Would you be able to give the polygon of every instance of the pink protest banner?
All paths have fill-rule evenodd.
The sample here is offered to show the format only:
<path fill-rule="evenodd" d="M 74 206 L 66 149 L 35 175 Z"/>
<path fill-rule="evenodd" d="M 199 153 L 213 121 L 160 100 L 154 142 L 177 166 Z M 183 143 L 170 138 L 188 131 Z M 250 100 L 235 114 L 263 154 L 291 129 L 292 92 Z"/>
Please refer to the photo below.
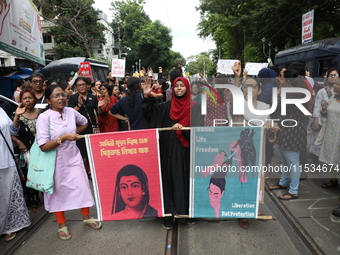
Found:
<path fill-rule="evenodd" d="M 156 129 L 121 132 L 105 133 L 85 136 L 93 179 L 93 183 L 98 215 L 98 219 L 105 221 L 116 220 L 137 219 L 151 217 L 163 217 L 164 213 L 161 176 L 158 143 L 158 133 Z"/>
<path fill-rule="evenodd" d="M 90 62 L 81 62 L 80 65 L 80 76 L 85 77 L 86 77 L 90 78 L 93 83 L 94 80 L 92 74 Z"/>
<path fill-rule="evenodd" d="M 123 78 L 125 75 L 125 59 L 113 59 L 112 61 L 112 65 L 111 76 L 114 77 L 119 77 Z"/>

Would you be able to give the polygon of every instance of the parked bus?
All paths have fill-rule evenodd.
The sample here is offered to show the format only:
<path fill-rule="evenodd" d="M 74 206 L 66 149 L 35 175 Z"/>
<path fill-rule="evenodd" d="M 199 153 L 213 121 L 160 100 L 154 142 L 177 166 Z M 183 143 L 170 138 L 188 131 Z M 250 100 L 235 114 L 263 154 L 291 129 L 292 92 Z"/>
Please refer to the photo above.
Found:
<path fill-rule="evenodd" d="M 304 64 L 306 70 L 310 72 L 310 76 L 314 78 L 323 78 L 324 75 L 329 68 L 340 68 L 340 37 L 336 37 L 334 38 L 330 38 L 324 39 L 306 44 L 280 51 L 276 54 L 274 63 L 279 66 L 288 67 L 292 62 L 296 62 Z"/>
<path fill-rule="evenodd" d="M 66 81 L 69 77 L 73 77 L 75 73 L 79 70 L 80 64 L 82 62 L 91 62 L 91 68 L 93 79 L 94 81 L 99 80 L 106 80 L 107 74 L 109 70 L 109 66 L 104 62 L 88 58 L 87 60 L 83 57 L 74 57 L 72 58 L 66 58 L 58 60 L 53 61 L 41 70 L 41 72 L 44 76 L 44 78 L 48 78 L 52 77 L 58 83 Z"/>

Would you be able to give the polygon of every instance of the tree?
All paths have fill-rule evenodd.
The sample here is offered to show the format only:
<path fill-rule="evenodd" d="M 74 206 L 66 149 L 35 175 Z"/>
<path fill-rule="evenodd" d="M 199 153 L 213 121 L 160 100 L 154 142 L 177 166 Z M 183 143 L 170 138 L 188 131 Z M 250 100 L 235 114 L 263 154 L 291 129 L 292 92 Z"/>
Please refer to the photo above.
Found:
<path fill-rule="evenodd" d="M 340 35 L 340 27 L 335 25 L 334 20 L 340 19 L 340 2 L 336 0 L 330 0 L 326 1 L 322 0 L 305 1 L 285 0 L 234 0 L 228 1 L 218 0 L 201 0 L 200 5 L 197 9 L 201 15 L 201 19 L 198 26 L 199 30 L 199 35 L 204 38 L 211 36 L 216 43 L 217 47 L 222 50 L 222 58 L 234 58 L 239 59 L 245 62 L 264 62 L 266 58 L 262 51 L 262 38 L 266 38 L 265 44 L 271 41 L 273 46 L 281 50 L 301 44 L 301 15 L 311 9 L 315 10 L 314 40 L 338 36 Z"/>
<path fill-rule="evenodd" d="M 195 55 L 188 57 L 188 63 L 185 67 L 186 72 L 188 72 L 192 75 L 197 74 L 204 74 L 208 76 L 213 76 L 216 71 L 215 66 L 216 68 L 216 64 L 210 59 L 209 53 L 204 52 L 197 55 Z"/>
<path fill-rule="evenodd" d="M 152 22 L 148 15 L 145 12 L 143 8 L 144 2 L 143 0 L 129 0 L 125 1 L 113 1 L 111 4 L 114 12 L 113 17 L 112 27 L 117 35 L 116 41 L 118 42 L 117 48 L 118 52 L 127 52 L 127 59 L 126 64 L 128 68 L 133 65 L 141 58 L 141 64 L 146 68 L 150 65 L 156 73 L 158 69 L 158 66 L 162 66 L 164 71 L 169 70 L 171 66 L 173 66 L 174 55 L 178 55 L 171 51 L 172 43 L 172 38 L 170 29 L 165 26 L 158 20 Z"/>
<path fill-rule="evenodd" d="M 106 29 L 105 26 L 97 22 L 98 12 L 92 6 L 94 0 L 76 0 L 72 1 L 64 0 L 32 0 L 42 12 L 44 18 L 50 19 L 57 25 L 49 29 L 49 34 L 53 36 L 56 44 L 54 50 L 56 53 L 58 58 L 62 58 L 76 56 L 83 56 L 88 55 L 90 58 L 92 54 L 91 48 L 91 44 L 97 44 L 101 45 L 105 43 L 105 40 L 103 32 Z"/>

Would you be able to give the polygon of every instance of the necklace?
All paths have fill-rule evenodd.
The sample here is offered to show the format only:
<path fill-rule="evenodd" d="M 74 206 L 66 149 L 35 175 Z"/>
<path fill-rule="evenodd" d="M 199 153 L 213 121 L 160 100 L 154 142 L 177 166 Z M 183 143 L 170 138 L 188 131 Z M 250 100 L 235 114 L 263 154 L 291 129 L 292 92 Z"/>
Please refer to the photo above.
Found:
<path fill-rule="evenodd" d="M 33 112 L 30 112 L 26 110 L 26 112 L 25 112 L 28 116 L 32 117 L 36 112 L 34 108 L 32 111 Z"/>

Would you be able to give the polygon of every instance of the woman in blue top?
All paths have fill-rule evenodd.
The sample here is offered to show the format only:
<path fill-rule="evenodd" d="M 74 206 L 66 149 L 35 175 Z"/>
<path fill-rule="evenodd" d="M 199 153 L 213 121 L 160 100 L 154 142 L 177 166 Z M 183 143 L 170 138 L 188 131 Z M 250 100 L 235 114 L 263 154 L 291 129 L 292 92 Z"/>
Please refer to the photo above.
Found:
<path fill-rule="evenodd" d="M 127 85 L 128 89 L 127 96 L 123 98 L 113 106 L 110 109 L 109 114 L 118 119 L 128 122 L 129 126 L 129 130 L 136 130 L 145 128 L 143 115 L 142 110 L 142 106 L 143 96 L 140 90 L 140 82 L 139 78 L 135 77 L 130 77 L 127 81 Z"/>

